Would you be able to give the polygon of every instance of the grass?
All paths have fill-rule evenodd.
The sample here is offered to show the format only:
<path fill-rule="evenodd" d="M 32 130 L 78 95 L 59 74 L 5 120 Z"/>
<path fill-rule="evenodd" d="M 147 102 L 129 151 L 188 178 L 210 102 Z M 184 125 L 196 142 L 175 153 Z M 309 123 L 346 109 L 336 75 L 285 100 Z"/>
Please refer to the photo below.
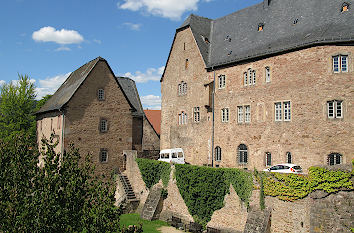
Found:
<path fill-rule="evenodd" d="M 124 214 L 120 216 L 120 225 L 124 226 L 135 225 L 139 225 L 141 222 L 143 225 L 143 230 L 144 232 L 155 233 L 161 233 L 157 229 L 161 227 L 162 226 L 169 226 L 169 224 L 160 220 L 149 221 L 141 219 L 139 214 L 134 214 L 136 213 L 132 214 Z"/>

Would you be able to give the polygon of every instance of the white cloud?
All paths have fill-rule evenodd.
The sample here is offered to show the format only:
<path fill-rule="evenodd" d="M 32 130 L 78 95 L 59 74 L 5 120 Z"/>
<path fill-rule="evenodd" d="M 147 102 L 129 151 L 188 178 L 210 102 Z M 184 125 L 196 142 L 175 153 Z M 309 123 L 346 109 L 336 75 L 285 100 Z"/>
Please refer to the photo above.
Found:
<path fill-rule="evenodd" d="M 135 82 L 140 83 L 145 83 L 149 81 L 158 81 L 160 80 L 164 70 L 164 66 L 161 67 L 156 69 L 157 68 L 148 68 L 145 73 L 139 72 L 141 71 L 136 71 L 135 74 L 128 72 L 123 75 L 126 77 L 128 77 L 134 80 Z"/>
<path fill-rule="evenodd" d="M 0 80 L 0 86 L 1 86 L 7 82 L 3 80 Z"/>
<path fill-rule="evenodd" d="M 123 4 L 117 3 L 118 8 L 126 10 L 136 11 L 141 10 L 145 11 L 153 15 L 171 19 L 174 20 L 179 20 L 184 12 L 189 11 L 197 11 L 197 5 L 201 0 L 123 0 L 124 2 Z M 208 2 L 211 0 L 202 0 L 204 1 Z"/>
<path fill-rule="evenodd" d="M 101 44 L 103 42 L 101 40 L 95 39 L 92 41 L 98 44 Z"/>
<path fill-rule="evenodd" d="M 68 74 L 58 75 L 54 77 L 49 77 L 45 79 L 39 80 L 39 87 L 36 88 L 37 94 L 37 99 L 41 99 L 44 96 L 48 94 L 54 94 L 54 93 L 69 76 L 72 73 L 66 73 Z"/>
<path fill-rule="evenodd" d="M 148 109 L 146 108 L 153 110 L 160 110 L 161 108 L 161 97 L 159 96 L 152 95 L 148 95 L 146 96 L 142 96 L 141 98 L 141 102 L 143 106 L 144 109 Z"/>
<path fill-rule="evenodd" d="M 127 22 L 122 24 L 130 29 L 130 30 L 139 31 L 142 25 L 140 24 L 135 24 L 133 23 Z"/>
<path fill-rule="evenodd" d="M 42 27 L 40 30 L 33 32 L 32 36 L 33 40 L 37 41 L 38 42 L 54 42 L 60 44 L 78 44 L 84 41 L 84 37 L 77 32 L 78 31 L 62 29 L 61 30 L 57 30 L 52 27 L 48 26 L 46 27 Z"/>
<path fill-rule="evenodd" d="M 54 50 L 56 51 L 71 51 L 71 49 L 67 47 L 63 46 L 64 47 L 60 47 L 56 49 Z"/>

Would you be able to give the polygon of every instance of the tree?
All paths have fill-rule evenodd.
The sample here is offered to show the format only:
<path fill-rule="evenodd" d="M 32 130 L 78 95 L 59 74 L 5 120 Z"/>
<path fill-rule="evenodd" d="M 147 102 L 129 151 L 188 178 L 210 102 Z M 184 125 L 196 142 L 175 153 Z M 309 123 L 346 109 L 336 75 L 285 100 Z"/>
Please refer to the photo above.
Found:
<path fill-rule="evenodd" d="M 15 135 L 25 135 L 29 136 L 30 140 L 34 142 L 36 141 L 36 123 L 34 114 L 35 98 L 36 97 L 34 84 L 30 80 L 30 78 L 26 75 L 19 75 L 19 80 L 16 82 L 11 82 L 8 84 L 4 84 L 0 89 L 0 96 L 1 100 L 0 105 L 0 139 L 8 139 Z"/>
<path fill-rule="evenodd" d="M 34 112 L 35 112 L 39 111 L 42 106 L 46 103 L 46 101 L 52 97 L 53 96 L 49 94 L 44 96 L 43 95 L 42 99 L 37 102 L 36 105 Z"/>

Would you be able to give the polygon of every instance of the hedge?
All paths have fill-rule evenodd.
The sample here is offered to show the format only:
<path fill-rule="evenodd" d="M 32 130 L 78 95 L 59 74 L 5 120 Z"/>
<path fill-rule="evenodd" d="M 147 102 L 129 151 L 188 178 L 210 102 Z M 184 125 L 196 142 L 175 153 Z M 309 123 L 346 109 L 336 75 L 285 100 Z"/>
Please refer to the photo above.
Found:
<path fill-rule="evenodd" d="M 171 168 L 169 163 L 165 162 L 147 159 L 145 159 L 137 158 L 136 161 L 138 165 L 144 181 L 146 185 L 149 189 L 154 185 L 158 183 L 161 178 L 164 186 L 165 187 L 167 187 L 169 180 L 170 172 Z"/>

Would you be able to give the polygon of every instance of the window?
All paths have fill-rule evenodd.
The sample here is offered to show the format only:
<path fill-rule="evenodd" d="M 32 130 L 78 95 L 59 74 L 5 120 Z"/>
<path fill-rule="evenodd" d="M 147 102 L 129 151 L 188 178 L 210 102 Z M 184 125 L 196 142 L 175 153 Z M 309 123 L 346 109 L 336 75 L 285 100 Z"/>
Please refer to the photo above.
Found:
<path fill-rule="evenodd" d="M 286 152 L 286 159 L 287 163 L 292 163 L 292 156 L 291 152 Z"/>
<path fill-rule="evenodd" d="M 266 152 L 266 166 L 271 166 L 272 163 L 271 158 L 271 153 L 270 152 Z"/>
<path fill-rule="evenodd" d="M 275 105 L 275 121 L 291 121 L 291 102 L 289 101 L 285 101 L 283 102 L 276 102 Z M 282 106 L 284 109 L 284 115 L 282 112 Z"/>
<path fill-rule="evenodd" d="M 107 132 L 108 128 L 107 120 L 103 119 L 100 120 L 100 125 L 99 126 L 100 132 Z"/>
<path fill-rule="evenodd" d="M 291 119 L 291 108 L 290 101 L 286 101 L 288 102 L 283 102 L 284 108 L 284 121 L 290 121 Z"/>
<path fill-rule="evenodd" d="M 281 102 L 277 102 L 276 104 L 275 102 L 275 121 L 281 121 L 282 119 L 282 111 Z"/>
<path fill-rule="evenodd" d="M 254 69 L 252 72 L 252 77 L 253 85 L 257 84 L 256 83 L 256 72 Z"/>
<path fill-rule="evenodd" d="M 222 111 L 222 122 L 228 122 L 229 120 L 229 108 L 223 108 Z"/>
<path fill-rule="evenodd" d="M 189 61 L 187 58 L 185 61 L 185 69 L 187 70 L 188 69 Z"/>
<path fill-rule="evenodd" d="M 100 156 L 99 156 L 101 164 L 102 163 L 107 163 L 108 161 L 108 153 L 107 149 L 101 149 L 100 152 Z"/>
<path fill-rule="evenodd" d="M 239 106 L 237 107 L 238 109 L 238 123 L 243 123 L 244 119 L 243 121 L 243 106 Z"/>
<path fill-rule="evenodd" d="M 327 101 L 327 104 L 328 118 L 341 118 L 343 117 L 343 113 L 342 102 L 341 100 L 333 100 L 331 101 Z"/>
<path fill-rule="evenodd" d="M 187 124 L 187 114 L 183 111 L 179 114 L 178 115 L 178 123 L 179 125 L 183 125 Z"/>
<path fill-rule="evenodd" d="M 247 72 L 244 72 L 244 85 L 246 86 L 248 83 L 248 79 Z"/>
<path fill-rule="evenodd" d="M 333 153 L 329 154 L 327 159 L 328 161 L 328 165 L 334 165 L 341 164 L 342 162 L 342 155 L 338 153 Z"/>
<path fill-rule="evenodd" d="M 218 145 L 215 149 L 215 160 L 217 161 L 221 161 L 221 149 Z"/>
<path fill-rule="evenodd" d="M 178 83 L 178 94 L 179 96 L 186 95 L 187 93 L 187 82 L 186 84 L 183 80 L 179 85 Z"/>
<path fill-rule="evenodd" d="M 333 65 L 333 72 L 336 73 L 344 72 L 348 72 L 348 56 L 346 55 L 337 55 L 332 57 Z"/>
<path fill-rule="evenodd" d="M 51 118 L 50 131 L 53 131 L 53 118 Z"/>
<path fill-rule="evenodd" d="M 265 78 L 266 82 L 270 82 L 270 67 L 265 67 Z"/>
<path fill-rule="evenodd" d="M 252 85 L 252 70 L 250 69 L 249 68 L 247 72 L 249 80 L 248 82 L 248 85 Z"/>
<path fill-rule="evenodd" d="M 238 147 L 238 163 L 241 164 L 247 164 L 248 162 L 248 150 L 246 145 L 244 144 L 240 144 Z"/>
<path fill-rule="evenodd" d="M 218 77 L 219 85 L 219 89 L 225 88 L 226 84 L 226 79 L 225 75 L 221 75 Z"/>
<path fill-rule="evenodd" d="M 251 114 L 250 105 L 248 105 L 244 107 L 245 109 L 245 122 L 248 123 L 251 121 Z"/>
<path fill-rule="evenodd" d="M 103 89 L 99 89 L 97 93 L 98 100 L 100 100 L 101 101 L 105 99 L 104 90 Z"/>
<path fill-rule="evenodd" d="M 194 107 L 193 110 L 193 116 L 194 122 L 200 122 L 200 107 Z"/>

